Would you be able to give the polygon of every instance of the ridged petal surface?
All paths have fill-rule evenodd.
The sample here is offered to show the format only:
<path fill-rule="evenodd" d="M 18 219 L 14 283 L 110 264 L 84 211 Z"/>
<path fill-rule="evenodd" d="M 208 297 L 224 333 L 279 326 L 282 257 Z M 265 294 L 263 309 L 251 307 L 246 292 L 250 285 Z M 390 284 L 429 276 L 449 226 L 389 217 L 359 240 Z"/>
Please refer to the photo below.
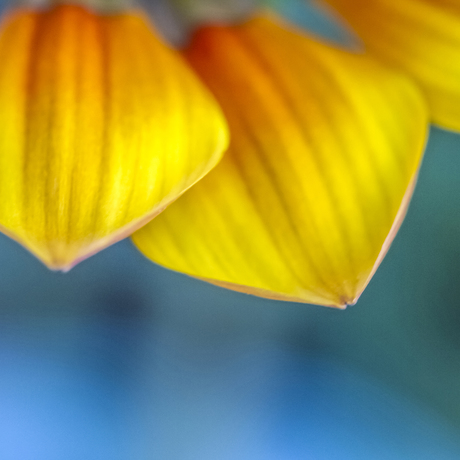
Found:
<path fill-rule="evenodd" d="M 369 59 L 332 48 L 289 30 L 266 17 L 258 17 L 240 26 L 204 28 L 197 33 L 186 54 L 190 62 L 213 91 L 227 116 L 232 139 L 229 152 L 214 170 L 151 223 L 133 235 L 134 242 L 147 257 L 162 265 L 229 288 L 266 297 L 343 307 L 357 299 L 389 245 L 403 217 L 416 177 L 426 137 L 427 115 L 423 100 L 411 81 Z"/>
<path fill-rule="evenodd" d="M 4 19 L 0 34 L 0 225 L 3 231 L 23 244 L 52 269 L 67 269 L 78 261 L 127 235 L 152 218 L 216 165 L 227 145 L 227 128 L 221 112 L 212 96 L 185 63 L 179 53 L 168 48 L 155 36 L 147 21 L 139 14 L 98 15 L 79 7 L 62 5 L 45 11 L 14 10 Z"/>
<path fill-rule="evenodd" d="M 429 101 L 433 122 L 443 127 L 458 131 L 460 130 L 460 0 L 323 0 L 334 8 L 346 20 L 362 39 L 367 49 L 386 62 L 409 73 L 423 88 Z"/>

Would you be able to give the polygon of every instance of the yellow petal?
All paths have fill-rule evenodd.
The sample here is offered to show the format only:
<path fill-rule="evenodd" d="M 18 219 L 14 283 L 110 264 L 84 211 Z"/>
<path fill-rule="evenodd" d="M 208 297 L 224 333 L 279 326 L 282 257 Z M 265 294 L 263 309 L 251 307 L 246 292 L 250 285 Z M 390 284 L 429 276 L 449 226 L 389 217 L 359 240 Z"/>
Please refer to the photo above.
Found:
<path fill-rule="evenodd" d="M 229 288 L 266 297 L 343 307 L 356 301 L 390 243 L 406 209 L 418 170 L 426 136 L 427 116 L 423 100 L 411 81 L 367 58 L 340 51 L 288 30 L 270 19 L 261 17 L 237 27 L 209 27 L 198 32 L 186 53 L 190 62 L 216 95 L 228 119 L 231 135 L 230 149 L 217 167 L 155 220 L 133 235 L 134 242 L 147 257 L 160 264 Z"/>
<path fill-rule="evenodd" d="M 367 49 L 386 62 L 409 73 L 423 87 L 429 102 L 433 122 L 443 127 L 454 130 L 460 130 L 460 0 L 324 0 L 332 6 L 353 28 L 365 43 Z"/>
<path fill-rule="evenodd" d="M 0 225 L 3 231 L 24 245 L 51 268 L 66 269 L 82 259 L 129 234 L 157 214 L 216 165 L 227 145 L 227 129 L 220 110 L 211 94 L 201 84 L 180 55 L 160 42 L 144 18 L 138 14 L 98 15 L 76 6 L 58 6 L 46 11 L 13 11 L 4 21 L 0 35 Z"/>

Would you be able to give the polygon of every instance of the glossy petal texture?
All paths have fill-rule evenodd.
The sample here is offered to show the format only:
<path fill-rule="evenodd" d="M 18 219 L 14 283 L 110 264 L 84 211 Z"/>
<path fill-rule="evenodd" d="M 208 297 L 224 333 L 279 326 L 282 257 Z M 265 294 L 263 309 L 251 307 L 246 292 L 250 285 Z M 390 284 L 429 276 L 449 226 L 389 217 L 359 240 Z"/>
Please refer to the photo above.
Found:
<path fill-rule="evenodd" d="M 209 27 L 198 32 L 186 53 L 190 62 L 216 95 L 228 119 L 232 138 L 230 149 L 219 166 L 150 224 L 133 235 L 134 241 L 144 254 L 160 264 L 229 288 L 266 297 L 342 307 L 355 302 L 387 248 L 404 214 L 418 170 L 426 136 L 427 115 L 423 100 L 411 81 L 369 59 L 332 48 L 290 31 L 267 18 L 261 17 L 237 27 Z"/>
<path fill-rule="evenodd" d="M 210 170 L 218 162 L 227 143 L 227 128 L 217 104 L 178 53 L 169 49 L 157 39 L 144 18 L 134 14 L 99 16 L 76 6 L 61 6 L 45 11 L 13 11 L 4 21 L 0 37 L 0 222 L 3 231 L 23 244 L 51 268 L 66 270 L 73 264 L 130 233 L 152 218 Z"/>
<path fill-rule="evenodd" d="M 449 129 L 460 131 L 460 0 L 324 0 L 332 6 L 354 29 L 365 43 L 367 49 L 386 62 L 409 73 L 423 88 L 429 101 L 433 122 Z"/>

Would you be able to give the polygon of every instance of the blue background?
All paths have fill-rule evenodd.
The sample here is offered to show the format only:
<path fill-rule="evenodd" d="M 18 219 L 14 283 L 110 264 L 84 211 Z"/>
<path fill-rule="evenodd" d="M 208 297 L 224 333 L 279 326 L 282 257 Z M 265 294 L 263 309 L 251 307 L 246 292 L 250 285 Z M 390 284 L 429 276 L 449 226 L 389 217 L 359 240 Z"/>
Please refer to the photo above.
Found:
<path fill-rule="evenodd" d="M 82 263 L 66 275 L 51 273 L 16 243 L 0 235 L 0 460 L 123 460 L 418 459 L 460 459 L 460 242 L 460 136 L 433 128 L 416 192 L 406 220 L 386 259 L 356 306 L 344 311 L 264 300 L 226 291 L 152 265 L 126 240 Z M 313 28 L 333 34 L 337 32 L 324 18 L 316 17 L 293 2 L 284 6 L 284 13 Z"/>

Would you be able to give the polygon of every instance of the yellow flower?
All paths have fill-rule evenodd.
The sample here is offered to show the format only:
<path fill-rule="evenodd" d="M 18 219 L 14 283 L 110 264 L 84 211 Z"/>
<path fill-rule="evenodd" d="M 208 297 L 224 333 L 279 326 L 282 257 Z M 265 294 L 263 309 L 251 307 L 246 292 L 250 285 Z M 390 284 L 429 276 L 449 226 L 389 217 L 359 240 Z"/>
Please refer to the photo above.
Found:
<path fill-rule="evenodd" d="M 81 260 L 131 233 L 156 215 L 216 165 L 227 145 L 227 129 L 220 110 L 211 95 L 184 63 L 180 56 L 157 39 L 145 18 L 138 14 L 99 15 L 77 6 L 61 5 L 44 11 L 18 10 L 11 12 L 4 20 L 0 36 L 0 225 L 3 231 L 24 245 L 51 268 L 65 270 Z"/>
<path fill-rule="evenodd" d="M 410 79 L 367 56 L 333 48 L 268 17 L 259 17 L 238 26 L 205 27 L 196 33 L 185 54 L 189 62 L 211 89 L 222 107 L 230 125 L 231 145 L 223 160 L 214 170 L 152 222 L 133 235 L 134 242 L 144 254 L 159 264 L 228 288 L 271 298 L 343 307 L 356 301 L 385 254 L 404 216 L 415 182 L 425 142 L 428 119 L 424 101 L 417 87 Z"/>
<path fill-rule="evenodd" d="M 422 87 L 428 100 L 433 122 L 443 127 L 460 131 L 460 0 L 324 0 L 343 16 L 344 21 L 353 27 L 365 44 L 366 50 L 389 65 L 403 70 L 413 77 Z"/>
<path fill-rule="evenodd" d="M 393 12 L 381 16 L 389 25 L 361 33 L 370 52 L 354 53 L 321 42 L 269 15 L 258 16 L 240 25 L 202 27 L 182 53 L 189 65 L 174 51 L 161 43 L 141 15 L 130 13 L 102 15 L 78 7 L 61 5 L 44 11 L 16 11 L 6 18 L 0 37 L 0 189 L 0 227 L 53 268 L 64 269 L 139 228 L 168 206 L 166 210 L 132 236 L 136 246 L 148 257 L 161 265 L 228 288 L 271 298 L 342 307 L 355 303 L 386 253 L 405 214 L 415 184 L 426 139 L 429 117 L 425 96 L 435 121 L 451 128 L 460 127 L 456 113 L 454 77 L 440 78 L 442 66 L 429 73 L 420 61 L 408 59 L 402 46 L 391 56 L 389 45 L 379 46 L 392 31 Z M 361 1 L 329 0 L 361 32 Z M 389 11 L 392 0 L 368 0 L 375 10 Z M 226 124 L 214 97 L 220 105 L 230 128 L 230 148 L 214 170 L 228 144 Z M 413 3 L 435 4 L 434 0 L 399 0 L 400 10 Z"/>

